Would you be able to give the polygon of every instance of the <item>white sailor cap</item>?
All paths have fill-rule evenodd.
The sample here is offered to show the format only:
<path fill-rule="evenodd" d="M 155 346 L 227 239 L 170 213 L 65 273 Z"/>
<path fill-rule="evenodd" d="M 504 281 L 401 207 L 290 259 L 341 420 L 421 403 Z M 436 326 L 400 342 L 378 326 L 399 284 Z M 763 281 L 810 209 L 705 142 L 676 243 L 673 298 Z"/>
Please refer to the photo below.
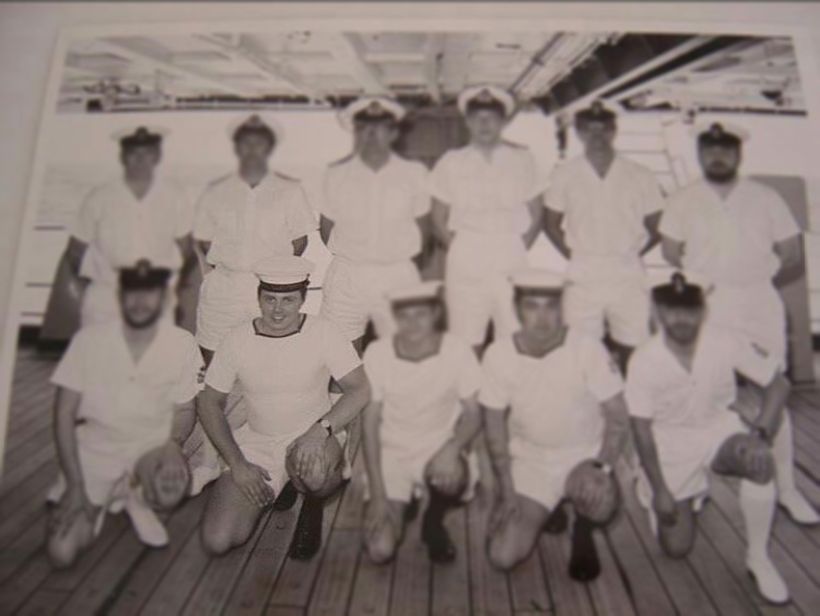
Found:
<path fill-rule="evenodd" d="M 530 291 L 553 292 L 561 292 L 566 284 L 566 277 L 561 273 L 546 269 L 529 267 L 518 270 L 514 272 L 510 275 L 509 279 L 513 287 L 519 290 Z"/>
<path fill-rule="evenodd" d="M 240 132 L 254 132 L 272 137 L 275 144 L 281 144 L 284 137 L 284 132 L 280 124 L 271 116 L 267 113 L 264 117 L 258 113 L 254 113 L 250 115 L 244 114 L 233 119 L 227 126 L 227 134 L 231 140 L 235 140 L 237 136 Z"/>
<path fill-rule="evenodd" d="M 711 122 L 701 122 L 694 125 L 691 130 L 692 134 L 697 138 L 699 143 L 705 145 L 725 145 L 738 144 L 748 139 L 749 135 L 748 131 L 736 124 L 724 122 L 713 121 Z"/>
<path fill-rule="evenodd" d="M 434 281 L 425 281 L 389 290 L 386 294 L 388 300 L 392 305 L 426 302 L 439 300 L 442 286 L 441 281 Z"/>
<path fill-rule="evenodd" d="M 474 86 L 467 88 L 460 93 L 457 100 L 457 107 L 462 115 L 466 115 L 468 108 L 485 107 L 490 108 L 499 104 L 503 107 L 504 117 L 510 117 L 516 108 L 515 100 L 511 94 L 502 88 L 494 85 L 486 84 Z"/>
<path fill-rule="evenodd" d="M 338 113 L 339 123 L 348 131 L 353 131 L 354 120 L 379 121 L 392 118 L 396 122 L 400 122 L 406 115 L 406 109 L 395 100 L 384 96 L 365 96 L 354 101 Z"/>
<path fill-rule="evenodd" d="M 261 260 L 254 264 L 253 270 L 260 282 L 260 287 L 266 290 L 284 292 L 299 290 L 307 287 L 310 275 L 315 268 L 314 263 L 306 258 L 297 256 L 277 256 Z"/>
<path fill-rule="evenodd" d="M 122 147 L 134 147 L 142 145 L 159 145 L 163 138 L 170 132 L 166 128 L 154 125 L 141 125 L 135 128 L 134 127 L 122 128 L 112 133 L 111 138 L 115 141 L 119 142 Z"/>

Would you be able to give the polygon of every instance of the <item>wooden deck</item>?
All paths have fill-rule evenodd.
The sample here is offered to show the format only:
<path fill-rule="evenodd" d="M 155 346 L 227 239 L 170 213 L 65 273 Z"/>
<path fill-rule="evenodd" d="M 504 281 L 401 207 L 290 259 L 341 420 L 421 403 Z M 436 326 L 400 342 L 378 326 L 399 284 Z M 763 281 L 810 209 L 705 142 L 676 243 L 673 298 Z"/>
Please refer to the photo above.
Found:
<path fill-rule="evenodd" d="M 191 614 L 294 615 L 303 614 L 406 615 L 517 614 L 602 615 L 817 614 L 820 609 L 820 529 L 799 529 L 778 512 L 772 540 L 772 555 L 792 590 L 793 604 L 782 609 L 763 605 L 745 572 L 741 517 L 730 482 L 716 481 L 712 497 L 699 517 L 699 533 L 693 555 L 679 562 L 661 556 L 631 488 L 624 490 L 625 509 L 607 532 L 596 535 L 604 572 L 593 584 L 573 583 L 566 574 L 569 545 L 567 536 L 544 536 L 533 556 L 508 576 L 492 570 L 483 555 L 487 505 L 481 498 L 448 516 L 447 524 L 460 550 L 455 564 L 431 566 L 418 539 L 419 519 L 411 527 L 395 563 L 381 567 L 370 565 L 360 552 L 361 482 L 353 480 L 342 495 L 327 504 L 322 552 L 310 562 L 292 561 L 285 556 L 298 509 L 267 514 L 248 544 L 221 558 L 208 558 L 201 548 L 197 530 L 207 493 L 188 501 L 167 519 L 172 543 L 163 549 L 147 549 L 138 542 L 123 515 L 110 516 L 99 540 L 71 571 L 52 571 L 44 553 L 44 493 L 57 472 L 49 421 L 53 390 L 46 383 L 56 361 L 23 349 L 16 368 L 4 475 L 0 489 L 0 614 Z M 796 432 L 795 441 L 799 484 L 812 501 L 820 506 L 820 410 L 820 395 L 802 394 L 794 398 Z M 194 456 L 202 436 L 195 432 L 187 448 Z"/>

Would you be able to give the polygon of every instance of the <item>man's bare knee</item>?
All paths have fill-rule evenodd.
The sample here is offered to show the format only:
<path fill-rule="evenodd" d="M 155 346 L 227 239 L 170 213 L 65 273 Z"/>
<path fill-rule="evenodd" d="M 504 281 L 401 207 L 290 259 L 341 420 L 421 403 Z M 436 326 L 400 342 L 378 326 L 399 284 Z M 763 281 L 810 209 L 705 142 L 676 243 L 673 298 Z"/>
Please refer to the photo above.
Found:
<path fill-rule="evenodd" d="M 509 571 L 526 558 L 527 554 L 512 537 L 500 537 L 496 536 L 491 538 L 488 545 L 488 559 L 492 566 L 497 569 L 503 571 Z"/>
<path fill-rule="evenodd" d="M 398 543 L 397 539 L 392 532 L 382 532 L 376 537 L 364 541 L 365 552 L 372 563 L 378 565 L 386 564 L 394 559 L 397 549 Z"/>
<path fill-rule="evenodd" d="M 671 536 L 665 535 L 660 530 L 660 545 L 665 555 L 674 559 L 681 559 L 686 557 L 692 550 L 694 543 L 694 533 L 684 536 Z"/>
<path fill-rule="evenodd" d="M 77 560 L 80 554 L 81 550 L 76 541 L 72 539 L 59 539 L 54 536 L 48 538 L 47 547 L 47 553 L 52 566 L 58 569 L 65 569 L 71 567 Z"/>
<path fill-rule="evenodd" d="M 241 543 L 236 541 L 230 529 L 222 528 L 218 524 L 207 523 L 207 519 L 200 527 L 200 534 L 202 546 L 209 555 L 214 556 L 219 556 L 228 552 Z"/>

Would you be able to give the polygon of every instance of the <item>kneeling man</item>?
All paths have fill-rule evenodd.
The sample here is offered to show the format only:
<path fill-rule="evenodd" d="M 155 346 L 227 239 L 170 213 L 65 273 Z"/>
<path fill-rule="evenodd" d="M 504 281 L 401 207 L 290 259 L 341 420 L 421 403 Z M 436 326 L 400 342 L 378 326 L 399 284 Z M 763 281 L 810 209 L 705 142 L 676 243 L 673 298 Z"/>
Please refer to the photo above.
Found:
<path fill-rule="evenodd" d="M 488 552 L 492 565 L 507 570 L 529 557 L 552 511 L 565 498 L 573 505 L 575 517 L 569 575 L 580 582 L 594 579 L 601 570 L 592 534 L 595 525 L 607 524 L 618 508 L 619 492 L 613 469 L 623 449 L 628 423 L 620 371 L 599 340 L 583 332 L 570 330 L 564 324 L 561 305 L 564 286 L 561 276 L 542 270 L 524 270 L 512 276 L 515 306 L 521 326 L 518 331 L 491 344 L 485 356 L 479 401 L 484 407 L 488 447 L 500 491 L 490 518 Z"/>
<path fill-rule="evenodd" d="M 140 539 L 151 547 L 168 543 L 167 532 L 152 510 L 172 508 L 179 503 L 188 491 L 189 471 L 180 447 L 192 430 L 195 421 L 194 400 L 198 389 L 197 375 L 203 359 L 191 334 L 161 318 L 167 301 L 167 285 L 172 270 L 152 267 L 145 259 L 134 267 L 120 269 L 118 294 L 121 316 L 118 320 L 85 327 L 76 334 L 51 379 L 57 387 L 54 417 L 56 443 L 60 470 L 59 480 L 48 494 L 48 501 L 57 503 L 49 515 L 47 551 L 54 566 L 69 567 L 99 534 L 106 511 L 127 511 Z"/>
<path fill-rule="evenodd" d="M 472 349 L 459 339 L 438 329 L 442 314 L 440 282 L 430 281 L 395 290 L 387 295 L 398 330 L 394 337 L 378 339 L 369 346 L 364 357 L 365 369 L 371 384 L 372 400 L 365 413 L 363 442 L 369 493 L 364 529 L 364 548 L 371 560 L 379 564 L 393 559 L 402 538 L 405 520 L 417 488 L 426 486 L 430 502 L 423 517 L 422 536 L 433 562 L 449 562 L 455 558 L 455 548 L 443 525 L 443 517 L 448 509 L 459 504 L 470 485 L 470 471 L 467 461 L 467 448 L 482 426 L 477 399 L 480 369 Z"/>
<path fill-rule="evenodd" d="M 244 543 L 250 537 L 262 513 L 280 492 L 288 480 L 305 496 L 290 552 L 293 558 L 308 559 L 320 549 L 323 500 L 336 491 L 351 472 L 344 450 L 347 427 L 369 401 L 369 385 L 355 348 L 327 321 L 301 312 L 313 263 L 298 256 L 272 257 L 257 263 L 259 316 L 232 330 L 219 346 L 205 375 L 205 388 L 198 401 L 197 411 L 204 429 L 218 451 L 228 472 L 221 474 L 211 492 L 201 528 L 203 544 L 210 553 L 220 554 Z M 232 432 L 224 413 L 226 399 L 236 383 L 247 401 L 247 423 Z M 329 385 L 332 376 L 344 393 L 331 405 Z"/>
<path fill-rule="evenodd" d="M 710 469 L 719 474 L 740 478 L 740 502 L 747 534 L 747 566 L 764 598 L 773 603 L 786 603 L 789 598 L 788 589 L 769 556 L 767 546 L 776 503 L 776 494 L 771 443 L 782 419 L 783 409 L 790 387 L 778 367 L 778 357 L 767 353 L 750 341 L 721 329 L 702 326 L 706 312 L 703 289 L 676 272 L 670 282 L 654 287 L 652 294 L 662 330 L 638 349 L 632 358 L 628 375 L 627 394 L 637 450 L 652 492 L 650 519 L 657 532 L 661 547 L 670 556 L 680 558 L 688 554 L 694 544 L 695 526 L 693 501 L 708 490 L 707 474 Z M 737 395 L 736 372 L 764 387 L 762 410 L 755 426 L 745 427 L 739 415 L 729 409 Z M 639 478 L 639 494 L 645 487 L 644 478 Z"/>

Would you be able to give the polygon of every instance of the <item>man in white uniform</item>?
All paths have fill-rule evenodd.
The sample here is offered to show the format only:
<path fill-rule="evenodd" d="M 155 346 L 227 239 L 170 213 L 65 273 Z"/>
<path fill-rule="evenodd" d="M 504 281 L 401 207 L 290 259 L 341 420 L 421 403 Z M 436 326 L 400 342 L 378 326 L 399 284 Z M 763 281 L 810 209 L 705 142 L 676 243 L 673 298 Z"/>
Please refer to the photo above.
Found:
<path fill-rule="evenodd" d="M 535 545 L 551 513 L 565 498 L 573 505 L 575 513 L 569 574 L 574 580 L 587 581 L 598 577 L 600 566 L 592 534 L 594 526 L 608 523 L 618 508 L 619 492 L 613 469 L 622 452 L 628 429 L 628 416 L 622 392 L 622 376 L 599 339 L 566 327 L 562 315 L 563 278 L 545 270 L 523 270 L 513 276 L 516 309 L 522 326 L 514 335 L 497 339 L 485 353 L 479 401 L 485 408 L 487 441 L 499 490 L 489 527 L 488 554 L 491 564 L 506 571 L 528 557 Z"/>
<path fill-rule="evenodd" d="M 442 316 L 440 282 L 428 281 L 393 291 L 388 295 L 398 330 L 394 337 L 379 339 L 369 346 L 364 356 L 365 371 L 371 384 L 372 398 L 364 414 L 363 442 L 369 497 L 365 514 L 364 537 L 365 551 L 373 562 L 386 563 L 394 557 L 403 536 L 404 522 L 417 490 L 426 486 L 430 502 L 423 517 L 422 536 L 432 562 L 451 562 L 455 557 L 455 548 L 442 522 L 446 511 L 460 503 L 471 482 L 467 453 L 468 447 L 481 428 L 481 413 L 476 399 L 479 385 L 480 369 L 472 349 L 460 339 L 437 328 Z"/>
<path fill-rule="evenodd" d="M 664 203 L 662 192 L 652 171 L 618 154 L 613 145 L 617 130 L 615 114 L 597 101 L 575 114 L 575 130 L 584 147 L 584 154 L 561 165 L 553 172 L 545 199 L 545 232 L 556 248 L 569 260 L 568 275 L 570 282 L 564 297 L 567 322 L 575 329 L 583 328 L 592 335 L 600 338 L 609 333 L 609 345 L 617 354 L 621 369 L 625 370 L 629 352 L 649 336 L 649 301 L 641 257 L 660 241 L 657 229 Z"/>
<path fill-rule="evenodd" d="M 664 256 L 673 265 L 685 268 L 711 284 L 708 319 L 712 325 L 730 329 L 754 342 L 781 362 L 781 369 L 787 369 L 786 319 L 784 306 L 776 286 L 801 273 L 804 267 L 801 233 L 787 205 L 775 191 L 758 182 L 738 176 L 745 131 L 715 123 L 700 130 L 698 138 L 698 156 L 705 178 L 694 182 L 671 197 L 660 226 Z M 787 411 L 773 442 L 779 503 L 794 521 L 803 524 L 819 524 L 820 517 L 795 486 L 791 419 Z M 759 408 L 758 401 L 745 409 L 755 414 Z M 753 387 L 744 387 L 743 394 L 752 393 Z"/>
<path fill-rule="evenodd" d="M 420 281 L 421 256 L 428 239 L 430 200 L 427 184 L 427 171 L 422 163 L 405 159 L 392 151 L 405 110 L 396 102 L 384 97 L 364 97 L 341 111 L 340 120 L 354 135 L 354 151 L 348 156 L 330 165 L 325 174 L 324 200 L 320 223 L 321 236 L 333 254 L 333 259 L 325 276 L 321 314 L 338 325 L 361 353 L 367 322 L 372 320 L 377 337 L 389 335 L 394 327 L 384 294 L 390 289 Z"/>
<path fill-rule="evenodd" d="M 775 509 L 775 494 L 773 461 L 769 448 L 782 416 L 782 410 L 790 388 L 778 367 L 778 358 L 759 349 L 748 339 L 728 330 L 702 326 L 706 311 L 703 290 L 676 272 L 670 282 L 655 287 L 652 294 L 662 330 L 640 347 L 631 359 L 627 388 L 627 400 L 634 430 L 636 447 L 646 475 L 639 479 L 639 492 L 646 492 L 646 478 L 652 490 L 651 520 L 663 550 L 672 557 L 682 558 L 690 552 L 695 538 L 694 500 L 708 491 L 708 471 L 740 478 L 740 503 L 747 535 L 747 566 L 764 598 L 774 603 L 788 602 L 788 589 L 769 557 L 767 546 Z M 730 406 L 736 398 L 735 372 L 757 382 L 764 390 L 762 412 L 750 432 Z"/>
<path fill-rule="evenodd" d="M 157 175 L 157 167 L 161 159 L 161 143 L 166 130 L 158 128 L 141 126 L 132 131 L 118 131 L 112 137 L 119 142 L 123 176 L 96 187 L 85 199 L 74 222 L 65 256 L 74 275 L 90 281 L 85 288 L 81 308 L 81 323 L 86 325 L 119 320 L 120 310 L 117 299 L 117 273 L 119 268 L 132 266 L 139 258 L 146 258 L 156 265 L 170 268 L 181 280 L 196 263 L 191 237 L 193 211 L 182 190 L 174 183 Z"/>
<path fill-rule="evenodd" d="M 496 337 L 510 335 L 517 325 L 512 303 L 512 292 L 508 279 L 510 271 L 525 266 L 527 251 L 540 233 L 543 209 L 540 194 L 544 188 L 538 183 L 534 159 L 528 148 L 502 139 L 502 132 L 515 109 L 514 99 L 505 91 L 495 86 L 479 86 L 463 90 L 458 99 L 458 108 L 464 117 L 470 136 L 470 143 L 464 147 L 447 151 L 436 164 L 431 174 L 433 228 L 437 239 L 447 250 L 445 285 L 450 331 L 466 340 L 479 353 L 483 350 L 488 324 L 492 321 Z"/>
<path fill-rule="evenodd" d="M 347 428 L 369 401 L 369 386 L 359 358 L 350 342 L 328 321 L 301 312 L 313 264 L 304 258 L 294 256 L 269 258 L 257 264 L 259 316 L 236 327 L 223 339 L 205 375 L 205 388 L 198 400 L 197 412 L 204 429 L 221 456 L 226 471 L 217 480 L 210 494 L 201 529 L 203 544 L 209 553 L 222 554 L 248 540 L 263 510 L 271 505 L 288 480 L 305 496 L 290 552 L 293 558 L 308 559 L 320 549 L 323 500 L 337 490 L 350 473 L 344 450 Z M 244 396 L 248 407 L 247 423 L 232 432 L 223 412 L 228 395 L 236 384 Z M 343 392 L 334 404 L 330 401 L 329 384 L 332 376 Z"/>
<path fill-rule="evenodd" d="M 56 567 L 69 567 L 97 536 L 107 510 L 118 511 L 125 507 L 142 542 L 156 547 L 167 544 L 167 533 L 152 509 L 167 509 L 176 506 L 187 492 L 190 474 L 180 448 L 195 424 L 194 400 L 201 357 L 192 335 L 162 318 L 171 269 L 153 267 L 145 260 L 132 267 L 119 270 L 120 320 L 83 327 L 74 337 L 51 379 L 57 387 L 54 417 L 60 475 L 57 484 L 49 491 L 48 501 L 58 503 L 49 515 L 47 553 Z"/>
<path fill-rule="evenodd" d="M 197 338 L 207 365 L 224 336 L 232 329 L 258 315 L 256 291 L 258 281 L 253 272 L 253 265 L 258 261 L 272 256 L 302 254 L 307 245 L 307 235 L 317 227 L 300 181 L 268 169 L 268 161 L 283 133 L 270 118 L 265 122 L 257 115 L 253 115 L 229 129 L 238 161 L 238 171 L 212 182 L 202 196 L 197 208 L 194 229 L 194 237 L 207 262 L 206 274 L 201 287 L 197 315 Z"/>

